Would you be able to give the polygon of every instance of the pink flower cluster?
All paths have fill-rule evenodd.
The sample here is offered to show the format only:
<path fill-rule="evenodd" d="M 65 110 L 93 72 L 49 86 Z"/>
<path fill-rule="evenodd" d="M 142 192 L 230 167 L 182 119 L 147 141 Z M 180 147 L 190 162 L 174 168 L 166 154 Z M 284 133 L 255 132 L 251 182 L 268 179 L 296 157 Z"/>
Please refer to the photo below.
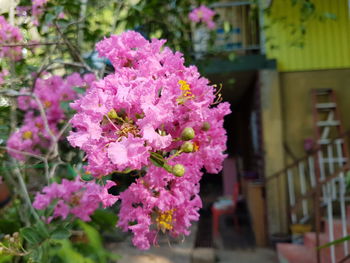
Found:
<path fill-rule="evenodd" d="M 230 112 L 230 105 L 224 102 L 213 108 L 216 99 L 214 87 L 208 84 L 208 80 L 201 77 L 195 66 L 186 67 L 181 53 L 172 51 L 164 46 L 165 40 L 154 39 L 150 42 L 134 31 L 129 31 L 119 35 L 114 35 L 99 42 L 96 47 L 100 55 L 109 59 L 115 68 L 115 72 L 98 81 L 94 82 L 85 95 L 70 105 L 77 111 L 71 122 L 76 129 L 68 138 L 72 145 L 80 148 L 86 152 L 88 163 L 85 169 L 97 178 L 117 171 L 126 173 L 131 170 L 146 170 L 146 176 L 141 174 L 125 191 L 120 194 L 121 206 L 118 225 L 125 231 L 130 230 L 134 233 L 133 244 L 142 249 L 147 249 L 155 242 L 158 231 L 167 232 L 172 236 L 188 235 L 191 221 L 198 220 L 201 203 L 199 195 L 199 184 L 202 174 L 201 170 L 204 166 L 211 174 L 221 170 L 226 148 L 226 136 L 223 127 L 223 117 Z"/>
<path fill-rule="evenodd" d="M 38 18 L 39 20 L 40 15 L 43 14 L 44 10 L 44 5 L 49 1 L 47 0 L 32 0 L 32 8 L 33 24 L 37 26 L 39 23 Z"/>
<path fill-rule="evenodd" d="M 61 107 L 60 103 L 64 101 L 70 101 L 77 98 L 76 92 L 72 87 L 85 87 L 90 85 L 95 78 L 93 74 L 87 74 L 82 78 L 78 73 L 74 73 L 65 78 L 65 79 L 59 76 L 52 76 L 45 79 L 41 78 L 37 79 L 33 93 L 37 96 L 44 108 L 50 130 L 56 135 L 58 131 L 58 124 L 65 119 L 64 111 Z M 39 106 L 33 98 L 28 96 L 20 96 L 18 99 L 18 108 L 26 112 L 23 124 L 19 129 L 11 135 L 7 142 L 8 148 L 16 150 L 16 151 L 9 150 L 9 154 L 13 157 L 20 160 L 25 160 L 27 157 L 17 151 L 20 151 L 35 154 L 39 154 L 50 146 L 50 136 L 48 131 L 45 127 L 42 117 L 38 113 Z M 20 91 L 24 93 L 29 93 L 28 89 L 25 88 Z"/>
<path fill-rule="evenodd" d="M 189 14 L 189 19 L 194 22 L 196 23 L 200 23 L 201 22 L 206 24 L 209 29 L 214 29 L 215 27 L 215 23 L 213 20 L 214 15 L 216 14 L 215 11 L 212 10 L 204 5 L 201 5 L 201 6 L 192 10 Z"/>
<path fill-rule="evenodd" d="M 50 222 L 52 219 L 60 217 L 65 220 L 70 214 L 84 221 L 91 221 L 90 216 L 100 205 L 102 203 L 104 207 L 110 206 L 117 201 L 118 197 L 109 194 L 108 189 L 116 184 L 111 181 L 107 182 L 106 186 L 101 186 L 93 182 L 85 182 L 77 180 L 73 181 L 63 179 L 61 183 L 62 184 L 54 183 L 43 188 L 42 193 L 37 193 L 33 205 L 37 210 L 43 210 L 53 204 L 54 206 L 53 215 L 46 219 Z"/>
<path fill-rule="evenodd" d="M 8 23 L 4 16 L 0 16 L 0 43 L 3 44 L 9 43 L 12 44 L 22 41 L 23 37 L 21 32 L 20 29 Z M 6 57 L 12 60 L 20 60 L 22 57 L 22 51 L 21 47 L 17 46 L 18 47 L 8 47 L 4 46 L 6 47 L 0 47 L 0 60 L 2 57 Z"/>

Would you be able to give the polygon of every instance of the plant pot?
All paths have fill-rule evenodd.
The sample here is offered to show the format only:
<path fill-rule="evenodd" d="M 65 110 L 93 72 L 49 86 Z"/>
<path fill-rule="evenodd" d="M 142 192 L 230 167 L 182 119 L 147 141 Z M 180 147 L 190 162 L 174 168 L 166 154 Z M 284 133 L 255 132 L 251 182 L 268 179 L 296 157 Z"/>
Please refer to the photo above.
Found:
<path fill-rule="evenodd" d="M 277 242 L 278 243 L 290 243 L 291 241 L 291 236 L 287 234 L 280 233 L 276 233 L 271 236 L 270 237 L 271 244 L 274 249 L 276 249 Z"/>
<path fill-rule="evenodd" d="M 4 183 L 0 183 L 0 209 L 4 207 L 5 206 L 10 202 L 11 196 L 10 192 L 7 185 Z"/>

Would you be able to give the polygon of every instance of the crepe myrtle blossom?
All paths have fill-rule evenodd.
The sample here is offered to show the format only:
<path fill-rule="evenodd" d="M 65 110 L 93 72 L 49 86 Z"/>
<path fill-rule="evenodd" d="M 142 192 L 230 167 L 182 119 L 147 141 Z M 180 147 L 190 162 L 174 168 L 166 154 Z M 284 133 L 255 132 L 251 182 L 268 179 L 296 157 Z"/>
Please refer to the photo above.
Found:
<path fill-rule="evenodd" d="M 189 14 L 189 19 L 194 22 L 197 23 L 204 23 L 210 29 L 214 29 L 215 27 L 215 22 L 213 21 L 213 17 L 214 17 L 216 13 L 212 10 L 204 5 L 201 5 L 201 6 L 192 10 Z"/>
<path fill-rule="evenodd" d="M 40 154 L 42 150 L 50 146 L 50 136 L 44 126 L 43 119 L 39 116 L 35 116 L 33 111 L 28 111 L 25 115 L 24 121 L 22 126 L 16 131 L 11 135 L 7 142 L 8 152 L 11 156 L 19 160 L 26 161 L 27 156 L 18 152 L 24 152 L 34 154 Z M 55 124 L 51 123 L 49 126 L 51 130 L 55 134 L 59 133 Z"/>
<path fill-rule="evenodd" d="M 87 162 L 86 170 L 98 179 L 115 171 L 126 175 L 131 171 L 142 171 L 132 184 L 120 194 L 121 206 L 118 225 L 125 231 L 131 230 L 134 234 L 133 241 L 134 245 L 141 249 L 146 249 L 157 242 L 157 236 L 159 232 L 167 233 L 174 237 L 188 235 L 191 222 L 198 220 L 201 203 L 199 195 L 199 184 L 202 174 L 201 170 L 204 166 L 209 173 L 216 173 L 222 169 L 222 162 L 226 155 L 222 153 L 226 148 L 226 135 L 223 126 L 223 117 L 230 113 L 230 105 L 226 103 L 218 104 L 217 92 L 214 85 L 209 85 L 208 80 L 200 76 L 195 66 L 185 66 L 183 55 L 164 46 L 165 40 L 152 39 L 150 42 L 137 32 L 129 31 L 118 35 L 114 35 L 99 42 L 96 46 L 100 56 L 109 59 L 115 68 L 115 72 L 93 83 L 84 96 L 71 103 L 71 107 L 77 111 L 71 122 L 75 130 L 70 133 L 68 140 L 72 145 L 85 151 Z"/>
<path fill-rule="evenodd" d="M 67 101 L 71 101 L 77 98 L 77 94 L 73 87 L 88 87 L 95 78 L 93 74 L 87 74 L 81 77 L 79 73 L 74 73 L 64 78 L 57 76 L 52 76 L 45 78 L 39 78 L 37 79 L 33 93 L 37 96 L 44 108 L 50 130 L 54 134 L 58 134 L 58 126 L 60 122 L 66 118 L 65 115 L 64 110 L 61 106 L 61 102 Z M 20 128 L 11 135 L 7 142 L 8 151 L 11 156 L 19 160 L 25 161 L 29 157 L 18 152 L 19 151 L 35 154 L 39 154 L 49 147 L 51 142 L 51 137 L 47 130 L 45 127 L 42 117 L 38 113 L 39 106 L 35 100 L 29 96 L 19 96 L 17 101 L 18 103 L 18 108 L 26 112 L 23 124 Z M 20 92 L 29 93 L 30 89 L 23 88 Z"/>
<path fill-rule="evenodd" d="M 33 23 L 36 26 L 40 25 L 39 24 L 39 18 L 44 12 L 44 7 L 48 1 L 49 0 L 32 0 L 32 9 L 31 7 Z"/>
<path fill-rule="evenodd" d="M 21 32 L 19 28 L 14 26 L 7 22 L 7 21 L 4 16 L 0 16 L 0 43 L 3 44 L 7 43 L 11 43 L 11 44 L 19 42 L 23 40 L 23 37 Z M 21 47 L 17 46 L 18 47 L 10 47 L 2 46 L 4 47 L 0 47 L 0 59 L 3 58 L 8 58 L 16 61 L 21 59 L 22 57 L 22 51 Z"/>
<path fill-rule="evenodd" d="M 84 221 L 91 221 L 90 215 L 102 204 L 105 207 L 113 205 L 118 199 L 119 197 L 108 194 L 108 189 L 116 184 L 108 180 L 106 186 L 102 186 L 93 182 L 85 182 L 78 179 L 74 181 L 70 181 L 64 178 L 60 184 L 56 183 L 57 182 L 43 188 L 41 193 L 36 194 L 33 204 L 34 208 L 41 210 L 47 209 L 50 205 L 54 205 L 53 214 L 49 216 L 48 221 L 59 217 L 62 219 L 66 219 L 69 214 Z"/>

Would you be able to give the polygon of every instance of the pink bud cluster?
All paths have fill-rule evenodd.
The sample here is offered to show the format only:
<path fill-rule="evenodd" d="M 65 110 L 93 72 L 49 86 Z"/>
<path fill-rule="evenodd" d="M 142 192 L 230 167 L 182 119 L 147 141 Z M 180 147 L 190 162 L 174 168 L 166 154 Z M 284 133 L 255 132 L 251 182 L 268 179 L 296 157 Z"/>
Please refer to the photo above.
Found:
<path fill-rule="evenodd" d="M 59 217 L 64 220 L 67 216 L 71 215 L 84 221 L 89 221 L 91 220 L 90 216 L 98 207 L 99 209 L 101 202 L 105 208 L 116 202 L 118 198 L 108 193 L 109 188 L 115 185 L 115 183 L 111 181 L 107 182 L 106 186 L 101 186 L 93 182 L 85 182 L 77 180 L 70 181 L 64 178 L 60 184 L 54 183 L 43 188 L 42 193 L 37 193 L 33 205 L 37 210 L 43 210 L 54 204 L 53 214 L 47 218 L 48 222 Z"/>
<path fill-rule="evenodd" d="M 14 44 L 18 42 L 22 41 L 23 37 L 21 32 L 20 29 L 8 23 L 4 16 L 0 16 L 0 42 L 3 46 L 4 45 L 9 43 Z M 22 52 L 21 47 L 17 46 L 18 47 L 14 47 L 2 46 L 4 47 L 0 47 L 0 59 L 4 57 L 11 59 L 16 61 L 21 59 L 22 57 Z"/>
<path fill-rule="evenodd" d="M 223 117 L 230 112 L 230 104 L 222 103 L 215 107 L 216 99 L 214 86 L 208 85 L 208 80 L 200 76 L 195 66 L 185 66 L 182 54 L 178 52 L 172 52 L 168 47 L 164 47 L 165 40 L 153 39 L 149 41 L 136 32 L 129 31 L 119 35 L 113 35 L 96 44 L 99 55 L 109 59 L 115 68 L 115 72 L 93 83 L 85 95 L 70 105 L 77 111 L 71 122 L 76 130 L 67 138 L 72 145 L 80 148 L 86 152 L 88 163 L 85 169 L 97 178 L 117 171 L 123 173 L 133 170 L 140 171 L 136 181 L 120 194 L 121 206 L 118 225 L 125 231 L 130 230 L 134 233 L 133 244 L 142 249 L 147 249 L 156 242 L 158 231 L 166 232 L 175 237 L 188 234 L 191 221 L 198 220 L 201 203 L 199 195 L 199 184 L 202 174 L 201 170 L 204 166 L 211 174 L 221 170 L 226 148 L 226 136 L 223 127 Z"/>
<path fill-rule="evenodd" d="M 77 72 L 64 78 L 57 76 L 52 76 L 45 79 L 38 77 L 33 93 L 39 100 L 44 109 L 49 128 L 53 134 L 58 134 L 58 124 L 65 119 L 65 113 L 61 106 L 61 102 L 73 100 L 77 98 L 77 94 L 73 87 L 88 87 L 95 78 L 93 74 L 87 74 L 82 78 Z M 46 128 L 42 118 L 39 112 L 39 106 L 36 100 L 29 96 L 18 96 L 18 108 L 26 112 L 22 126 L 15 132 L 11 135 L 7 142 L 8 148 L 16 150 L 16 151 L 9 150 L 9 154 L 13 157 L 20 160 L 24 160 L 28 157 L 18 152 L 19 151 L 35 154 L 39 154 L 45 151 L 50 146 L 51 140 L 49 132 Z M 23 88 L 21 92 L 30 94 L 30 90 L 27 88 Z"/>
<path fill-rule="evenodd" d="M 201 5 L 201 6 L 192 10 L 189 14 L 189 19 L 194 22 L 197 23 L 205 23 L 208 28 L 210 29 L 214 29 L 215 27 L 215 22 L 213 21 L 213 17 L 214 17 L 216 13 L 212 10 L 204 5 Z"/>

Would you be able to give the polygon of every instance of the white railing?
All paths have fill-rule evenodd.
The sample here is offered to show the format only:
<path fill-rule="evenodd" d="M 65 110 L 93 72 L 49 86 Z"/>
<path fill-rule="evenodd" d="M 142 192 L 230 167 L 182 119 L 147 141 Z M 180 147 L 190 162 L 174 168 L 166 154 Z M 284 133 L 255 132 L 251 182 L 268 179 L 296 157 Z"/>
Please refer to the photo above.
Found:
<path fill-rule="evenodd" d="M 328 242 L 332 242 L 338 239 L 348 236 L 347 202 L 350 202 L 350 195 L 347 197 L 346 188 L 345 176 L 349 169 L 349 161 L 344 154 L 346 145 L 345 142 L 350 133 L 346 133 L 344 137 L 323 143 L 317 150 L 292 164 L 287 167 L 282 171 L 270 178 L 278 178 L 282 176 L 286 177 L 288 195 L 288 199 L 290 210 L 290 219 L 292 224 L 303 224 L 307 223 L 316 225 L 322 220 L 326 220 L 328 232 Z M 346 241 L 341 245 L 342 251 L 332 245 L 329 249 L 331 263 L 335 263 L 341 259 L 349 255 L 349 242 Z M 325 218 L 318 216 L 315 209 L 319 212 L 324 212 Z M 335 221 L 341 222 L 341 229 L 338 223 L 337 228 L 339 229 L 335 230 Z M 320 233 L 316 233 L 318 241 Z M 267 183 L 267 188 L 270 181 L 274 181 L 270 179 Z"/>

